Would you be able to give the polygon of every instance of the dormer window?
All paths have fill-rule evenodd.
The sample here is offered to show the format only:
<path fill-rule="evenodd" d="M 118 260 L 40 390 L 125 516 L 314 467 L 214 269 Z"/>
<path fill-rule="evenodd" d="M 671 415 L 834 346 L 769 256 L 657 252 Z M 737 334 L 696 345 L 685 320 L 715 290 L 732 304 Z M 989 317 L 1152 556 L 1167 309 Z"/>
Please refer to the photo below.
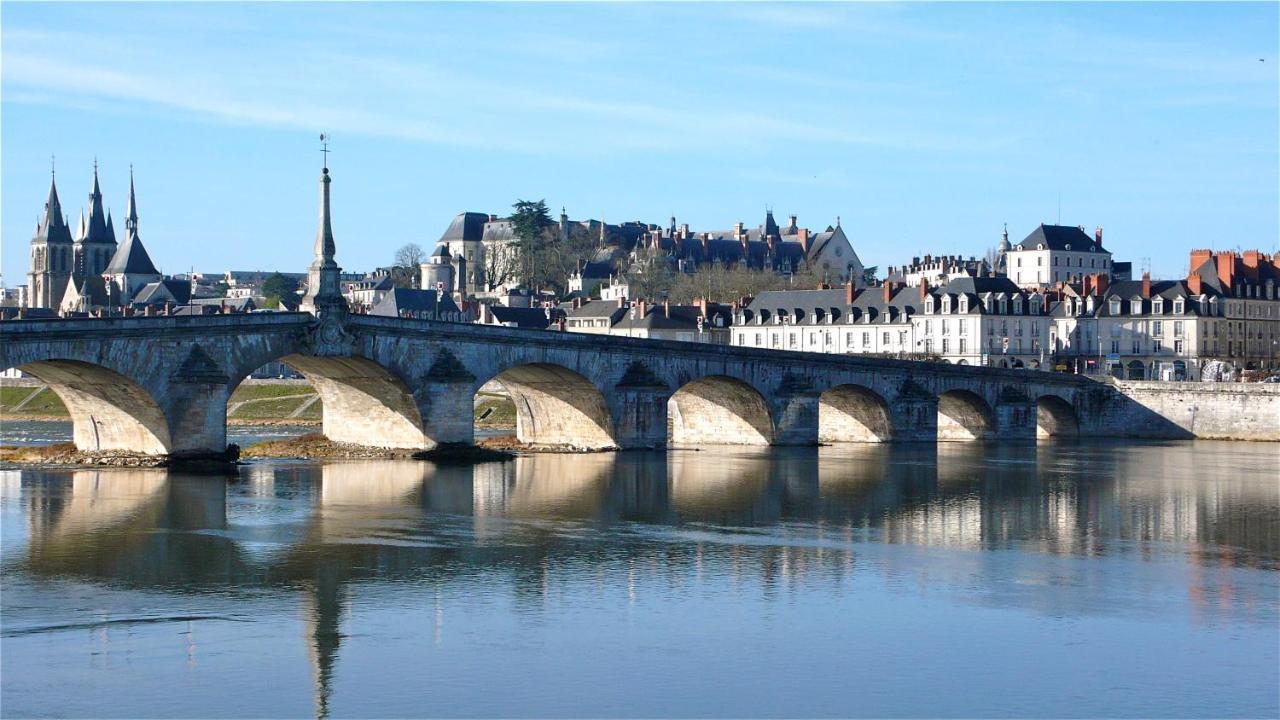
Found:
<path fill-rule="evenodd" d="M 969 313 L 969 307 L 968 300 L 967 296 L 961 296 L 959 300 L 959 313 Z"/>
<path fill-rule="evenodd" d="M 1142 301 L 1138 299 L 1133 299 L 1135 300 L 1131 300 L 1130 307 L 1130 315 L 1138 315 L 1142 314 Z"/>
<path fill-rule="evenodd" d="M 1002 298 L 999 301 L 999 314 L 1003 315 L 1008 313 L 1008 304 L 1006 299 Z"/>
<path fill-rule="evenodd" d="M 1038 315 L 1039 313 L 1041 303 L 1035 298 L 1032 298 L 1032 302 L 1029 303 L 1029 310 L 1030 314 L 1034 315 Z"/>
<path fill-rule="evenodd" d="M 1158 298 L 1153 301 L 1153 314 L 1163 314 L 1164 307 L 1163 298 Z"/>
<path fill-rule="evenodd" d="M 951 310 L 951 300 L 950 296 L 944 296 L 942 300 L 942 312 L 945 314 L 950 314 Z"/>
<path fill-rule="evenodd" d="M 1013 298 L 1013 313 L 1017 315 L 1021 315 L 1023 310 L 1021 298 Z"/>
<path fill-rule="evenodd" d="M 1065 246 L 1065 250 L 1069 251 L 1072 249 L 1070 244 L 1066 244 Z"/>
<path fill-rule="evenodd" d="M 934 300 L 932 296 L 931 296 L 926 299 L 925 306 L 925 310 L 926 314 L 934 314 Z"/>
<path fill-rule="evenodd" d="M 1185 310 L 1185 303 L 1183 299 L 1179 297 L 1174 300 L 1173 305 L 1173 313 L 1179 315 L 1184 314 Z"/>
<path fill-rule="evenodd" d="M 1119 316 L 1121 312 L 1121 301 L 1117 298 L 1113 298 L 1109 304 L 1109 314 Z"/>

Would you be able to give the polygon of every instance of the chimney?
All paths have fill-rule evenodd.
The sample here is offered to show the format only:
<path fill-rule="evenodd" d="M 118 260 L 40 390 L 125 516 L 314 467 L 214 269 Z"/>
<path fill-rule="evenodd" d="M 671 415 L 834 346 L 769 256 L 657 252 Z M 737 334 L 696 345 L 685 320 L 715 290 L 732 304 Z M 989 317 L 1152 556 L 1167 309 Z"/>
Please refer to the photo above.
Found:
<path fill-rule="evenodd" d="M 573 309 L 580 309 L 583 304 L 581 297 L 575 297 L 573 300 Z"/>
<path fill-rule="evenodd" d="M 1244 252 L 1242 258 L 1243 268 L 1241 273 L 1256 283 L 1259 278 L 1258 272 L 1261 254 L 1257 249 Z"/>
<path fill-rule="evenodd" d="M 1217 274 L 1225 289 L 1229 291 L 1233 288 L 1234 284 L 1235 265 L 1236 257 L 1234 252 L 1225 251 L 1217 254 L 1216 258 L 1217 262 Z"/>
<path fill-rule="evenodd" d="M 637 315 L 636 314 L 637 319 L 642 319 L 647 316 L 648 306 L 648 302 L 643 299 L 636 301 L 635 307 Z"/>
<path fill-rule="evenodd" d="M 803 251 L 807 256 L 810 246 L 810 237 L 808 228 L 801 228 L 798 232 L 799 241 Z M 793 220 L 794 223 L 794 216 L 792 216 Z"/>
<path fill-rule="evenodd" d="M 1144 272 L 1143 275 L 1141 296 L 1145 299 L 1149 299 L 1151 296 L 1151 287 L 1150 272 Z"/>
<path fill-rule="evenodd" d="M 886 304 L 890 303 L 893 293 L 893 283 L 886 279 L 882 285 L 883 293 L 883 299 Z"/>
<path fill-rule="evenodd" d="M 686 223 L 682 223 L 679 227 L 679 234 L 682 239 L 689 234 L 689 225 Z"/>
<path fill-rule="evenodd" d="M 497 215 L 493 214 L 491 214 L 487 217 L 489 217 L 489 222 L 496 222 L 498 219 Z"/>
<path fill-rule="evenodd" d="M 669 299 L 664 299 L 663 304 L 663 313 L 665 318 L 670 318 L 670 304 Z"/>
<path fill-rule="evenodd" d="M 734 234 L 736 238 L 745 243 L 745 240 L 743 230 L 744 226 L 742 222 L 738 222 L 734 224 Z"/>
<path fill-rule="evenodd" d="M 626 307 L 626 298 L 620 295 L 617 298 L 617 308 L 622 309 Z"/>
<path fill-rule="evenodd" d="M 702 242 L 704 256 L 703 261 L 710 261 L 710 233 L 703 233 Z"/>
<path fill-rule="evenodd" d="M 1101 296 L 1105 293 L 1109 286 L 1109 276 L 1105 274 L 1095 274 L 1095 294 Z"/>
<path fill-rule="evenodd" d="M 698 307 L 700 316 L 707 318 L 708 316 L 708 300 L 704 297 L 700 297 L 695 300 L 695 305 Z"/>
<path fill-rule="evenodd" d="M 1103 229 L 1098 225 L 1095 229 L 1095 239 L 1097 244 L 1099 248 L 1102 248 L 1103 238 Z"/>
<path fill-rule="evenodd" d="M 1207 249 L 1199 249 L 1190 251 L 1190 269 L 1192 274 L 1206 262 L 1211 260 L 1213 256 L 1212 251 Z"/>
<path fill-rule="evenodd" d="M 927 297 L 929 289 L 929 285 L 927 280 L 922 278 L 919 285 L 919 295 L 921 302 Z"/>
<path fill-rule="evenodd" d="M 789 228 L 797 228 L 797 214 L 789 214 Z"/>
<path fill-rule="evenodd" d="M 766 237 L 768 253 L 770 256 L 774 255 L 776 251 L 775 236 L 771 234 Z M 746 247 L 746 243 L 744 239 L 744 248 Z"/>
<path fill-rule="evenodd" d="M 1187 282 L 1188 288 L 1188 292 L 1193 295 L 1198 295 L 1202 294 L 1202 279 L 1199 273 L 1198 273 L 1193 270 L 1188 277 Z"/>

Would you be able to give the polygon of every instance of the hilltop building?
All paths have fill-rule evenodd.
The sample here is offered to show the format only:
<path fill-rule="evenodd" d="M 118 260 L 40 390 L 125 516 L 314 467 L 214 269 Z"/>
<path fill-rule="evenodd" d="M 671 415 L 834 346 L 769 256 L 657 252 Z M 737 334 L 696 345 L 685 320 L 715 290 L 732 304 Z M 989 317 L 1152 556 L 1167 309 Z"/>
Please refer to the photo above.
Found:
<path fill-rule="evenodd" d="M 1044 288 L 1060 282 L 1068 282 L 1090 274 L 1100 274 L 1110 277 L 1112 272 L 1111 253 L 1102 247 L 1102 228 L 1097 228 L 1093 237 L 1085 233 L 1083 227 L 1075 227 L 1041 224 L 1023 240 L 1010 246 L 1006 229 L 1000 245 L 1000 255 L 1004 273 L 1021 288 Z"/>

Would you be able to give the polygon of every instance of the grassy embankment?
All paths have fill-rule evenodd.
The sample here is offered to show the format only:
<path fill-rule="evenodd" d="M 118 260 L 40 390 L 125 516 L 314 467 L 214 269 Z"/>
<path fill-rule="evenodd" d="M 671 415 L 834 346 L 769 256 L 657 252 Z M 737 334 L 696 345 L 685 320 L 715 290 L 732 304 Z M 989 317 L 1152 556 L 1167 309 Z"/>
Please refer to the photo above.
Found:
<path fill-rule="evenodd" d="M 311 385 L 303 383 L 246 383 L 237 387 L 228 404 L 228 421 L 232 424 L 279 424 L 320 425 L 323 405 Z M 0 386 L 0 417 L 16 420 L 65 420 L 69 418 L 66 408 L 54 392 L 45 387 L 19 386 Z M 475 407 L 475 420 L 478 428 L 509 428 L 515 425 L 515 407 L 508 397 L 489 393 L 479 393 Z"/>

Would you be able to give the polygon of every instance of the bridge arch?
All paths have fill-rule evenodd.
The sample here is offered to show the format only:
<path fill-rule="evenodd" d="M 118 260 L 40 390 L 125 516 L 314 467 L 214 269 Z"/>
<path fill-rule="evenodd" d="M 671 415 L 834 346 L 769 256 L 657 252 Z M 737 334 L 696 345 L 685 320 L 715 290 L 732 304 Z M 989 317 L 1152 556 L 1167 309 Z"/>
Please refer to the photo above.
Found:
<path fill-rule="evenodd" d="M 74 443 L 80 451 L 119 451 L 152 455 L 167 455 L 172 449 L 170 429 L 164 412 L 149 391 L 128 377 L 104 366 L 79 360 L 51 359 L 19 365 L 18 369 L 44 382 L 62 401 L 71 417 Z"/>
<path fill-rule="evenodd" d="M 1079 434 L 1079 419 L 1073 405 L 1058 395 L 1042 395 L 1037 400 L 1036 422 L 1037 426 L 1037 437 L 1041 438 L 1050 437 L 1073 437 Z"/>
<path fill-rule="evenodd" d="M 892 440 L 893 432 L 890 409 L 884 398 L 871 389 L 859 385 L 845 384 L 830 388 L 819 397 L 819 441 L 824 442 L 886 442 Z"/>
<path fill-rule="evenodd" d="M 773 443 L 775 431 L 768 405 L 763 395 L 748 383 L 728 376 L 707 376 L 687 382 L 673 394 L 668 402 L 671 431 L 670 442 L 677 445 L 717 444 L 722 445 L 767 445 Z"/>
<path fill-rule="evenodd" d="M 414 393 L 401 378 L 377 362 L 361 356 L 338 356 L 330 357 L 290 354 L 276 359 L 303 375 L 315 390 L 322 406 L 322 432 L 329 440 L 366 446 L 403 449 L 427 449 L 435 444 L 424 432 L 423 415 Z M 239 377 L 231 391 L 244 380 Z"/>
<path fill-rule="evenodd" d="M 557 364 L 534 362 L 507 367 L 492 378 L 508 392 L 516 410 L 516 437 L 523 444 L 568 447 L 578 449 L 596 450 L 616 448 L 610 412 L 603 394 L 597 386 L 578 372 Z"/>
<path fill-rule="evenodd" d="M 985 440 L 993 438 L 996 427 L 994 414 L 989 403 L 976 393 L 968 390 L 949 390 L 939 395 L 938 404 L 937 440 L 942 441 L 964 441 Z"/>

